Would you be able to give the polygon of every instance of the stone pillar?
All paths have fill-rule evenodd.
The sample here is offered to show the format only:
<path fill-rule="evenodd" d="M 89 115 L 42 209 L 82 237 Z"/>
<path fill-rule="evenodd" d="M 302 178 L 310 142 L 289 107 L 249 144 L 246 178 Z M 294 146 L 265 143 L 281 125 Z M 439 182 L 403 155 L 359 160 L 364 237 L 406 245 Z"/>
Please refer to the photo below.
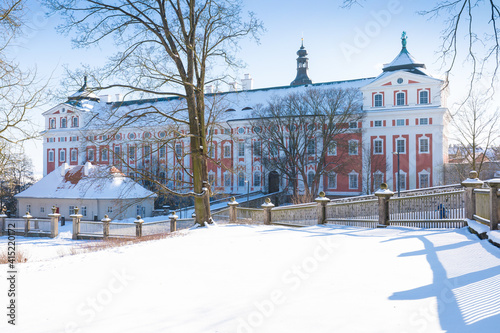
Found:
<path fill-rule="evenodd" d="M 231 197 L 230 201 L 227 205 L 229 206 L 229 222 L 232 223 L 236 223 L 237 221 L 237 208 L 239 204 L 240 203 L 236 202 L 234 195 L 233 197 Z"/>
<path fill-rule="evenodd" d="M 178 218 L 178 217 L 175 213 L 175 211 L 172 211 L 172 214 L 169 216 L 170 220 L 170 232 L 175 232 L 176 230 L 176 222 Z"/>
<path fill-rule="evenodd" d="M 140 218 L 142 217 L 138 215 L 135 221 L 134 222 L 136 226 L 136 236 L 137 238 L 141 238 L 142 236 L 142 225 L 144 222 L 145 221 Z"/>
<path fill-rule="evenodd" d="M 80 221 L 83 216 L 80 214 L 79 213 L 79 209 L 80 208 L 76 207 L 74 209 L 74 214 L 70 215 L 70 218 L 72 218 L 72 225 L 73 233 L 72 238 L 73 240 L 77 240 L 80 232 Z"/>
<path fill-rule="evenodd" d="M 498 191 L 500 187 L 500 179 L 493 179 L 489 181 L 487 181 L 488 186 L 490 186 L 490 229 L 493 230 L 498 230 L 499 214 Z"/>
<path fill-rule="evenodd" d="M 384 228 L 389 226 L 389 200 L 394 194 L 388 187 L 386 183 L 382 183 L 379 190 L 374 193 L 378 200 L 378 204 L 379 218 L 377 228 Z"/>
<path fill-rule="evenodd" d="M 1 237 L 4 233 L 7 234 L 6 221 L 7 216 L 5 213 L 6 210 L 5 207 L 1 210 L 0 215 L 0 235 Z"/>
<path fill-rule="evenodd" d="M 271 202 L 270 198 L 266 198 L 265 201 L 265 203 L 260 206 L 264 209 L 264 224 L 269 225 L 271 224 L 272 220 L 272 208 L 276 206 L 275 205 L 271 203 Z"/>
<path fill-rule="evenodd" d="M 53 238 L 55 238 L 58 234 L 58 223 L 60 215 L 61 214 L 56 213 L 57 208 L 54 205 L 51 210 L 52 210 L 52 213 L 48 215 L 51 221 L 50 223 L 51 227 L 50 226 L 51 232 L 50 237 Z"/>
<path fill-rule="evenodd" d="M 328 202 L 330 202 L 330 199 L 328 199 L 323 191 L 319 192 L 319 197 L 315 199 L 315 202 L 317 202 L 317 212 L 318 224 L 325 224 L 326 222 L 326 207 Z"/>
<path fill-rule="evenodd" d="M 30 232 L 30 221 L 32 218 L 32 217 L 29 212 L 26 212 L 26 215 L 22 217 L 25 221 L 25 223 L 24 236 L 27 237 L 29 232 Z"/>
<path fill-rule="evenodd" d="M 484 181 L 478 180 L 478 175 L 476 171 L 472 170 L 469 174 L 469 178 L 465 180 L 461 183 L 465 188 L 465 217 L 468 219 L 473 219 L 473 217 L 476 213 L 476 196 L 474 190 L 482 187 Z"/>
<path fill-rule="evenodd" d="M 111 219 L 107 216 L 109 215 L 104 215 L 104 217 L 101 221 L 103 224 L 103 238 L 106 239 L 109 237 L 109 224 L 111 221 Z"/>

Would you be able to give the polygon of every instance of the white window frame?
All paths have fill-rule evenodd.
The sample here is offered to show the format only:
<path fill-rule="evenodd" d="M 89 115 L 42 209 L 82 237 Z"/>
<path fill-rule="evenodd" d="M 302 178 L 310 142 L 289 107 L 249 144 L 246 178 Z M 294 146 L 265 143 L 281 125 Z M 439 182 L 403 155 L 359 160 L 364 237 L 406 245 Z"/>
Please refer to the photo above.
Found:
<path fill-rule="evenodd" d="M 245 155 L 245 143 L 243 142 L 238 142 L 238 157 L 244 157 Z"/>
<path fill-rule="evenodd" d="M 429 104 L 429 91 L 427 90 L 423 90 L 419 91 L 419 104 Z M 424 93 L 427 95 L 425 96 L 426 102 L 424 102 L 426 103 L 422 102 L 422 93 Z"/>
<path fill-rule="evenodd" d="M 328 173 L 328 180 L 327 178 L 328 183 L 328 185 L 327 183 L 329 189 L 336 189 L 337 187 L 337 174 L 334 172 L 332 171 Z"/>
<path fill-rule="evenodd" d="M 108 161 L 109 153 L 108 149 L 107 148 L 103 148 L 101 151 L 101 161 Z"/>
<path fill-rule="evenodd" d="M 349 155 L 355 156 L 353 155 L 358 155 L 359 151 L 359 141 L 357 140 L 349 140 L 348 145 L 348 151 Z M 356 149 L 351 149 L 354 148 Z M 354 145 L 355 143 L 355 147 Z"/>
<path fill-rule="evenodd" d="M 94 161 L 95 158 L 94 149 L 88 149 L 87 155 L 88 157 L 88 161 Z"/>
<path fill-rule="evenodd" d="M 208 180 L 211 186 L 217 186 L 217 182 L 216 175 L 213 171 L 210 171 L 208 174 Z"/>
<path fill-rule="evenodd" d="M 48 162 L 54 162 L 54 150 L 49 150 L 48 153 Z"/>
<path fill-rule="evenodd" d="M 383 94 L 379 93 L 376 93 L 374 96 L 374 107 L 383 107 Z M 380 97 L 380 105 L 377 105 L 377 97 Z"/>
<path fill-rule="evenodd" d="M 405 119 L 396 119 L 396 126 L 405 126 Z"/>
<path fill-rule="evenodd" d="M 227 187 L 231 186 L 231 174 L 229 172 L 225 172 L 224 175 L 224 186 Z"/>
<path fill-rule="evenodd" d="M 384 173 L 379 170 L 378 170 L 373 173 L 373 186 L 375 191 L 379 189 L 381 184 L 384 182 Z M 381 177 L 381 180 L 379 185 L 378 183 L 377 185 L 378 181 L 376 181 L 376 177 Z"/>
<path fill-rule="evenodd" d="M 383 140 L 381 139 L 374 139 L 373 144 L 373 154 L 376 155 L 383 155 L 384 153 L 383 144 Z M 378 144 L 380 144 L 380 147 L 377 147 L 377 145 Z M 380 149 L 379 152 L 377 148 L 380 148 Z"/>
<path fill-rule="evenodd" d="M 354 171 L 352 171 L 348 176 L 349 185 L 349 189 L 359 189 L 359 174 Z M 353 182 L 355 179 L 356 187 L 353 186 Z"/>
<path fill-rule="evenodd" d="M 240 171 L 238 174 L 238 187 L 244 187 L 245 185 L 245 176 L 243 171 Z"/>
<path fill-rule="evenodd" d="M 78 154 L 76 149 L 71 149 L 71 162 L 77 162 L 78 158 Z"/>
<path fill-rule="evenodd" d="M 224 144 L 224 158 L 230 158 L 231 156 L 231 146 L 230 144 L 226 144 L 225 146 Z"/>
<path fill-rule="evenodd" d="M 428 171 L 424 170 L 419 173 L 418 174 L 419 180 L 418 178 L 419 184 L 418 182 L 419 188 L 426 188 L 430 186 L 430 173 Z M 427 178 L 427 186 L 423 187 L 422 184 L 422 176 L 426 176 Z"/>
<path fill-rule="evenodd" d="M 396 93 L 395 101 L 395 105 L 398 106 L 404 106 L 406 101 L 406 93 L 401 91 Z M 398 97 L 402 95 L 402 104 L 400 104 L 401 98 Z"/>
<path fill-rule="evenodd" d="M 429 124 L 428 119 L 429 118 L 419 118 L 419 125 L 427 125 Z"/>
<path fill-rule="evenodd" d="M 165 158 L 166 156 L 166 147 L 167 146 L 164 145 L 160 146 L 159 151 L 159 158 Z"/>
<path fill-rule="evenodd" d="M 429 154 L 430 152 L 429 142 L 429 138 L 427 137 L 422 137 L 420 138 L 419 139 L 419 153 L 422 154 Z M 424 147 L 428 148 L 425 150 L 421 149 Z M 422 142 L 426 142 L 424 146 L 422 143 Z"/>
<path fill-rule="evenodd" d="M 253 177 L 253 186 L 256 187 L 260 187 L 262 183 L 262 179 L 260 171 L 255 171 Z"/>
<path fill-rule="evenodd" d="M 407 174 L 401 170 L 400 171 L 399 173 L 400 177 L 400 185 L 401 183 L 400 190 L 402 191 L 407 189 L 406 178 L 407 178 Z M 398 180 L 398 173 L 396 170 L 395 174 L 394 179 Z M 398 185 L 396 182 L 396 186 L 395 188 L 396 190 L 398 189 Z M 402 179 L 402 183 L 401 181 Z"/>
<path fill-rule="evenodd" d="M 336 156 L 337 154 L 337 142 L 335 141 L 330 141 L 328 145 L 328 149 L 327 154 L 329 156 Z"/>
<path fill-rule="evenodd" d="M 308 187 L 311 187 L 313 183 L 315 175 L 314 170 L 313 172 L 312 170 L 307 173 L 307 183 Z"/>
<path fill-rule="evenodd" d="M 395 150 L 401 154 L 406 154 L 406 140 L 403 138 L 397 138 L 395 144 L 396 142 L 396 148 Z M 399 142 L 403 142 L 403 148 L 401 151 L 399 148 Z"/>
<path fill-rule="evenodd" d="M 307 154 L 310 155 L 314 155 L 316 152 L 316 143 L 315 139 L 309 139 L 307 143 Z"/>
<path fill-rule="evenodd" d="M 374 123 L 374 127 L 382 127 L 383 125 L 383 121 L 381 120 L 375 120 Z"/>
<path fill-rule="evenodd" d="M 66 151 L 65 149 L 61 149 L 59 152 L 59 162 L 65 162 L 66 160 Z"/>

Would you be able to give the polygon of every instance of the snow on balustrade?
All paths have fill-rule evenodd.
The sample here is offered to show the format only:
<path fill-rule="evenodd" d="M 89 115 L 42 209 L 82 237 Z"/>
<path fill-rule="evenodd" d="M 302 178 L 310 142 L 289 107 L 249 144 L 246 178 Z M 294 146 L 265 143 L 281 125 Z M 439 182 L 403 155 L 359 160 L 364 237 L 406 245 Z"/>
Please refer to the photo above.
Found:
<path fill-rule="evenodd" d="M 490 220 L 490 200 L 489 189 L 474 189 L 476 205 L 476 210 L 475 214 L 480 217 L 486 220 Z"/>
<path fill-rule="evenodd" d="M 263 209 L 253 208 L 248 208 L 238 207 L 237 210 L 237 223 L 243 223 L 247 224 L 254 223 L 263 223 L 264 219 L 264 213 Z"/>
<path fill-rule="evenodd" d="M 127 223 L 118 223 L 110 222 L 109 225 L 109 236 L 124 237 L 135 237 L 136 235 L 136 228 L 135 224 Z"/>
<path fill-rule="evenodd" d="M 301 225 L 308 226 L 312 225 L 316 225 L 318 221 L 317 208 L 317 203 L 306 203 L 308 204 L 303 204 L 291 206 L 277 207 L 272 209 L 272 223 L 280 224 Z"/>
<path fill-rule="evenodd" d="M 80 236 L 81 234 L 85 235 L 89 235 L 98 237 L 102 237 L 103 233 L 103 224 L 102 222 L 86 221 L 80 221 Z"/>
<path fill-rule="evenodd" d="M 341 203 L 337 201 L 330 203 L 326 206 L 326 219 L 327 223 L 351 226 L 374 228 L 377 224 L 378 220 L 378 199 L 374 199 L 373 196 L 371 198 L 367 197 L 364 200 L 356 202 L 354 201 Z"/>

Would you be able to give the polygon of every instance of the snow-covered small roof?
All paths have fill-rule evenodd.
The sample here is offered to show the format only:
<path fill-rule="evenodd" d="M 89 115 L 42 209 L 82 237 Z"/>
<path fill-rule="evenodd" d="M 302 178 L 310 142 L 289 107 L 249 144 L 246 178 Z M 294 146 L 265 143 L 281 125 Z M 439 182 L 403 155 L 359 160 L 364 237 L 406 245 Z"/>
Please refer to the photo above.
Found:
<path fill-rule="evenodd" d="M 88 162 L 84 165 L 74 166 L 68 166 L 66 163 L 57 168 L 32 186 L 15 196 L 17 198 L 44 198 L 67 199 L 139 199 L 158 196 L 156 194 L 146 189 L 131 179 L 126 177 L 116 168 L 112 166 L 95 166 Z"/>

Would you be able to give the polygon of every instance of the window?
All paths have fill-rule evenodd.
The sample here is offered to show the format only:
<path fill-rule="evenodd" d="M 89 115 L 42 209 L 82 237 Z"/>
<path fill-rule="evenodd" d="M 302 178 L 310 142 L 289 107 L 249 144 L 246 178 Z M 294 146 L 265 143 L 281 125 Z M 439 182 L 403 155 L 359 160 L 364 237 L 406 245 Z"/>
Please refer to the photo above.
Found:
<path fill-rule="evenodd" d="M 239 187 L 243 187 L 245 184 L 245 177 L 243 172 L 239 172 L 238 177 L 238 185 Z"/>
<path fill-rule="evenodd" d="M 59 154 L 60 152 L 59 161 L 61 162 L 65 162 L 65 157 L 66 157 L 65 155 L 66 151 L 64 150 L 60 150 Z"/>
<path fill-rule="evenodd" d="M 72 162 L 76 162 L 77 160 L 77 151 L 76 149 L 72 149 L 71 152 L 71 160 Z"/>
<path fill-rule="evenodd" d="M 44 213 L 45 212 L 45 208 L 44 207 L 40 207 L 40 213 Z"/>
<path fill-rule="evenodd" d="M 114 155 L 118 158 L 120 155 L 121 151 L 120 146 L 115 146 L 114 149 Z"/>
<path fill-rule="evenodd" d="M 253 144 L 253 154 L 256 156 L 260 156 L 261 154 L 261 145 L 260 141 L 255 141 Z"/>
<path fill-rule="evenodd" d="M 149 132 L 145 132 L 143 135 L 144 138 L 147 139 L 151 138 L 151 133 Z"/>
<path fill-rule="evenodd" d="M 349 189 L 358 189 L 358 174 L 354 173 L 350 173 L 352 174 L 349 174 Z"/>
<path fill-rule="evenodd" d="M 182 179 L 182 173 L 179 171 L 177 171 L 176 176 L 176 182 L 177 186 L 180 186 Z"/>
<path fill-rule="evenodd" d="M 315 174 L 314 173 L 313 171 L 309 171 L 307 175 L 307 184 L 310 188 L 312 186 L 314 179 Z"/>
<path fill-rule="evenodd" d="M 428 125 L 428 118 L 420 118 L 419 120 L 419 124 L 422 125 Z"/>
<path fill-rule="evenodd" d="M 337 155 L 337 145 L 336 141 L 331 141 L 328 145 L 328 155 L 333 156 Z"/>
<path fill-rule="evenodd" d="M 404 154 L 405 152 L 405 140 L 403 139 L 397 139 L 396 142 L 396 152 Z"/>
<path fill-rule="evenodd" d="M 374 127 L 382 127 L 382 121 L 380 120 L 375 120 L 374 123 Z"/>
<path fill-rule="evenodd" d="M 419 182 L 420 188 L 425 188 L 429 187 L 429 174 L 425 173 L 420 173 L 419 176 Z"/>
<path fill-rule="evenodd" d="M 375 139 L 377 140 L 374 140 L 374 154 L 383 154 L 383 140 L 379 139 Z"/>
<path fill-rule="evenodd" d="M 149 146 L 144 146 L 144 158 L 149 159 L 151 154 L 151 147 Z"/>
<path fill-rule="evenodd" d="M 214 146 L 210 146 L 209 148 L 209 152 L 208 153 L 210 154 L 208 154 L 210 158 L 214 159 L 215 157 L 215 148 Z"/>
<path fill-rule="evenodd" d="M 420 104 L 427 104 L 429 103 L 428 92 L 427 90 L 423 90 L 419 92 L 419 100 Z"/>
<path fill-rule="evenodd" d="M 357 128 L 357 122 L 355 121 L 351 121 L 349 124 L 349 128 L 353 129 L 356 128 Z"/>
<path fill-rule="evenodd" d="M 429 142 L 428 138 L 420 138 L 419 141 L 419 149 L 420 153 L 429 153 Z"/>
<path fill-rule="evenodd" d="M 374 97 L 374 107 L 382 107 L 383 105 L 383 95 L 381 94 L 375 94 Z"/>
<path fill-rule="evenodd" d="M 406 104 L 405 101 L 405 93 L 403 92 L 399 92 L 397 93 L 396 94 L 396 104 L 397 106 L 401 106 Z"/>
<path fill-rule="evenodd" d="M 400 190 L 405 190 L 406 188 L 406 174 L 400 172 L 399 178 L 399 182 Z M 398 179 L 397 174 L 396 172 L 395 179 Z M 398 189 L 398 187 L 395 188 Z"/>
<path fill-rule="evenodd" d="M 337 188 L 337 174 L 334 172 L 330 172 L 328 175 L 328 188 L 335 189 Z"/>
<path fill-rule="evenodd" d="M 175 148 L 175 152 L 177 156 L 177 157 L 181 157 L 182 155 L 182 146 L 179 142 L 178 144 L 176 144 Z"/>
<path fill-rule="evenodd" d="M 94 161 L 94 151 L 93 149 L 89 149 L 88 152 L 88 161 Z"/>
<path fill-rule="evenodd" d="M 159 132 L 158 136 L 161 138 L 164 138 L 166 136 L 166 132 L 164 131 L 160 131 L 162 132 Z"/>
<path fill-rule="evenodd" d="M 135 133 L 129 133 L 128 135 L 128 139 L 135 139 L 136 136 Z"/>
<path fill-rule="evenodd" d="M 315 154 L 315 141 L 314 139 L 310 139 L 307 144 L 307 154 L 311 155 Z"/>
<path fill-rule="evenodd" d="M 27 205 L 26 206 L 26 212 L 31 213 L 31 205 L 29 204 Z"/>
<path fill-rule="evenodd" d="M 230 134 L 231 132 L 229 128 L 225 128 L 224 130 L 224 134 Z"/>
<path fill-rule="evenodd" d="M 238 131 L 239 134 L 244 134 L 245 130 L 244 128 L 239 128 Z"/>
<path fill-rule="evenodd" d="M 245 146 L 244 142 L 239 142 L 238 145 L 238 156 L 240 157 L 244 157 L 245 153 Z"/>
<path fill-rule="evenodd" d="M 136 149 L 135 151 L 135 146 L 130 146 L 129 149 L 129 158 L 130 160 L 134 160 L 135 159 Z"/>
<path fill-rule="evenodd" d="M 396 126 L 405 126 L 405 119 L 397 119 L 396 122 Z"/>
<path fill-rule="evenodd" d="M 358 141 L 354 140 L 350 140 L 349 143 L 349 155 L 358 155 Z"/>
<path fill-rule="evenodd" d="M 108 206 L 107 209 L 107 213 L 110 214 L 113 212 L 113 207 L 112 206 Z"/>
<path fill-rule="evenodd" d="M 75 206 L 69 206 L 69 215 L 74 215 L 75 213 Z"/>
<path fill-rule="evenodd" d="M 231 146 L 229 145 L 225 145 L 224 148 L 224 157 L 226 158 L 230 158 L 231 156 Z"/>
<path fill-rule="evenodd" d="M 103 148 L 101 151 L 101 161 L 108 161 L 108 150 L 107 148 Z"/>
<path fill-rule="evenodd" d="M 51 129 L 55 129 L 56 127 L 56 123 L 55 119 L 50 119 L 49 124 L 49 128 Z"/>
<path fill-rule="evenodd" d="M 67 120 L 66 118 L 62 118 L 61 121 L 61 128 L 66 128 L 67 126 Z"/>
<path fill-rule="evenodd" d="M 72 127 L 76 127 L 80 126 L 78 124 L 78 117 L 73 117 L 72 120 Z"/>
<path fill-rule="evenodd" d="M 259 173 L 258 171 L 254 173 L 254 179 L 253 186 L 258 187 L 262 186 L 261 185 L 261 176 L 260 171 Z"/>
<path fill-rule="evenodd" d="M 373 182 L 374 190 L 378 190 L 383 182 L 383 173 L 379 171 L 378 171 L 373 174 Z"/>
<path fill-rule="evenodd" d="M 278 147 L 277 147 L 273 145 L 271 145 L 270 148 L 270 152 L 272 157 L 277 157 L 278 155 L 278 151 L 279 153 Z"/>
<path fill-rule="evenodd" d="M 80 214 L 83 216 L 87 216 L 87 211 L 86 206 L 81 206 L 80 209 Z"/>
<path fill-rule="evenodd" d="M 211 185 L 212 186 L 216 185 L 215 180 L 215 174 L 212 172 L 211 171 L 208 175 L 208 181 Z"/>
<path fill-rule="evenodd" d="M 166 148 L 165 146 L 161 146 L 159 149 L 159 156 L 160 158 L 164 158 L 166 155 Z"/>
<path fill-rule="evenodd" d="M 229 173 L 224 173 L 224 186 L 229 187 L 227 186 L 231 186 L 231 174 Z"/>
<path fill-rule="evenodd" d="M 54 152 L 53 150 L 49 150 L 48 155 L 48 161 L 50 162 L 54 162 Z"/>

